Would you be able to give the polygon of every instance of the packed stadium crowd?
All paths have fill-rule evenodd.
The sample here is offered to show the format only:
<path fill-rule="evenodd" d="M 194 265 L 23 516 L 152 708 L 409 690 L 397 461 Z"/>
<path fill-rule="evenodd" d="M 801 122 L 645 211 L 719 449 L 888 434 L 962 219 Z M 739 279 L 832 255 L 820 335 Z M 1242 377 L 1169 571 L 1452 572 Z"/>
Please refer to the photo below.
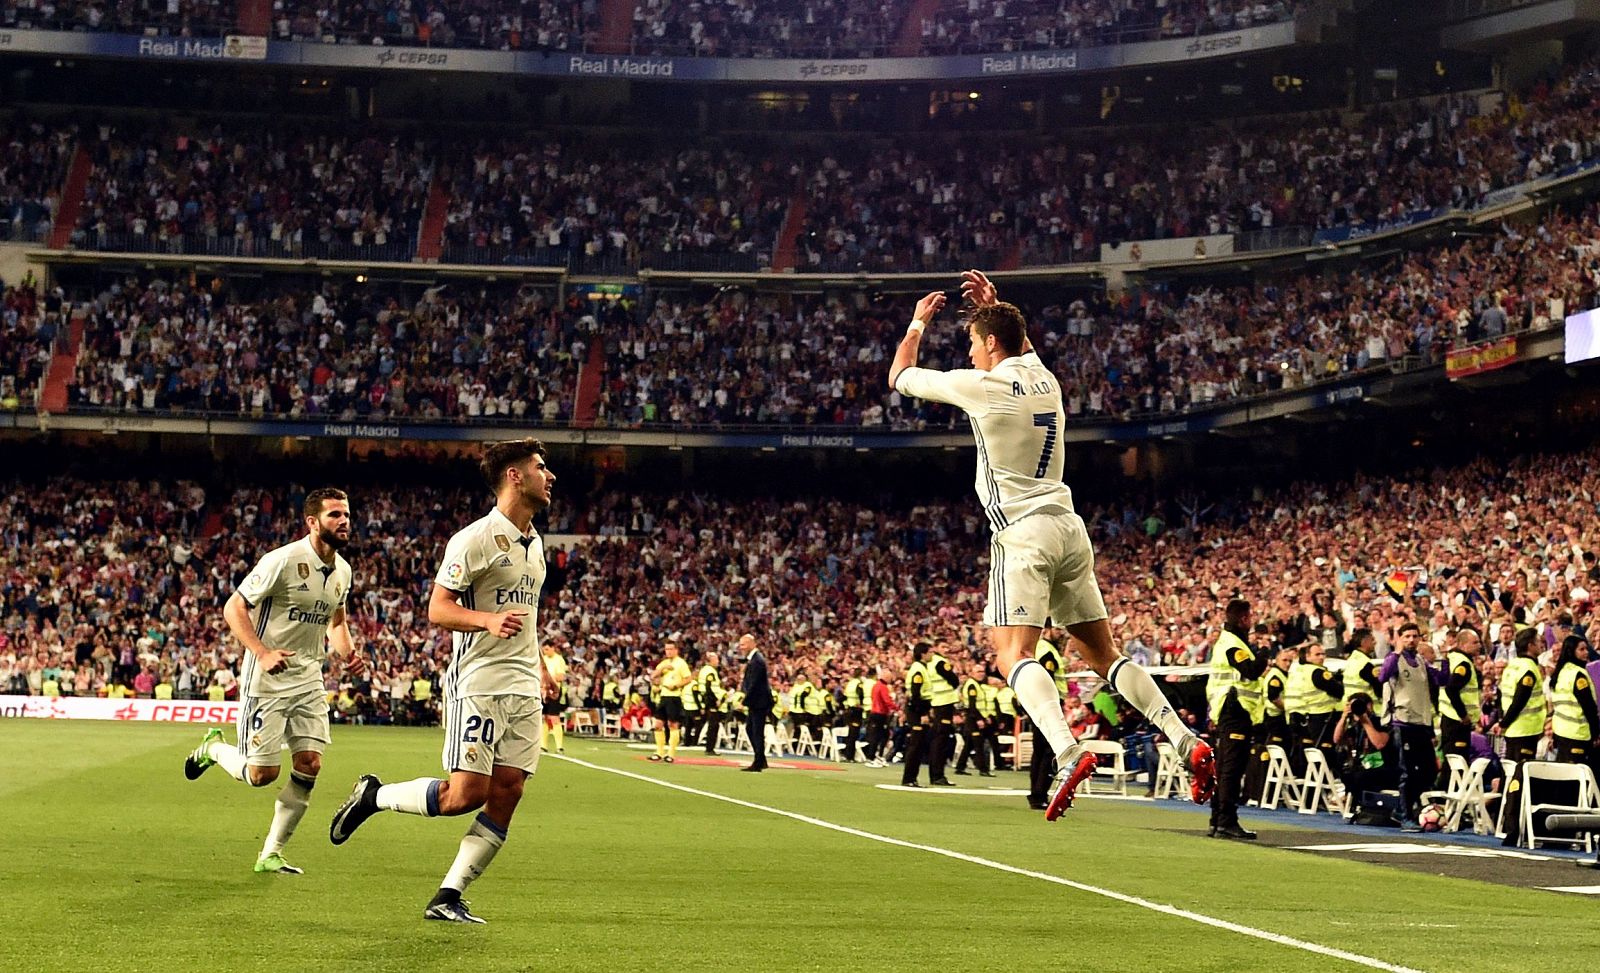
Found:
<path fill-rule="evenodd" d="M 581 51 L 587 48 L 600 27 L 599 0 L 432 0 L 426 3 L 403 0 L 372 0 L 358 4 L 276 3 L 272 34 L 276 39 L 368 44 L 499 50 Z"/>
<path fill-rule="evenodd" d="M 1288 19 L 1297 5 L 1287 0 L 1078 0 L 1054 5 L 1028 0 L 949 0 L 921 22 L 920 53 L 933 54 L 1087 46 L 1228 31 Z M 279 40 L 500 50 L 588 51 L 601 32 L 600 0 L 373 0 L 357 4 L 274 3 L 270 35 Z M 633 7 L 631 49 L 634 54 L 733 57 L 868 57 L 888 55 L 914 5 L 904 0 L 873 5 L 856 0 L 786 0 L 758 5 L 750 0 L 684 3 L 679 0 L 640 0 Z M 7 0 L 0 7 L 0 28 L 107 31 L 182 36 L 214 36 L 240 32 L 235 0 L 64 0 L 60 3 Z"/>
<path fill-rule="evenodd" d="M 84 30 L 126 33 L 145 33 L 172 36 L 216 36 L 233 31 L 235 22 L 237 0 L 63 0 L 3 0 L 0 4 L 0 29 Z"/>
<path fill-rule="evenodd" d="M 1037 0 L 943 0 L 933 15 L 920 21 L 923 53 L 942 54 L 1080 47 L 1232 31 L 1290 19 L 1299 4 L 1293 0 L 1079 0 L 1069 3 L 1048 3 Z"/>
<path fill-rule="evenodd" d="M 886 56 L 912 4 L 904 0 L 874 3 L 869 0 L 793 0 L 758 4 L 751 0 L 640 0 L 634 5 L 632 47 L 635 54 L 722 57 L 809 57 L 842 58 Z"/>
<path fill-rule="evenodd" d="M 1308 385 L 1402 362 L 1438 363 L 1451 343 L 1560 324 L 1567 312 L 1590 306 L 1600 285 L 1597 209 L 1574 215 L 1554 211 L 1532 229 L 1503 228 L 1498 234 L 1392 259 L 1340 274 L 1309 274 L 1258 285 L 1147 293 L 1112 300 L 1091 296 L 1033 308 L 1036 345 L 1062 382 L 1069 417 L 1097 419 L 1184 411 L 1251 395 Z M 895 339 L 910 315 L 909 302 L 852 296 L 802 300 L 733 293 L 700 305 L 659 300 L 644 320 L 604 334 L 608 369 L 599 418 L 624 425 L 704 423 L 835 425 L 904 429 L 948 425 L 961 417 L 941 406 L 905 399 L 882 382 Z M 965 367 L 965 338 L 958 328 L 933 328 L 924 343 L 924 360 L 937 368 Z"/>
<path fill-rule="evenodd" d="M 306 254 L 310 245 L 338 243 L 377 247 L 398 244 L 395 259 L 410 259 L 428 190 L 430 153 L 427 147 L 403 138 L 356 137 L 325 132 L 302 133 L 214 128 L 195 131 L 138 123 L 86 125 L 80 140 L 94 160 L 73 242 L 84 249 L 195 252 L 195 241 L 203 241 L 204 252 L 291 257 Z"/>
<path fill-rule="evenodd" d="M 1098 550 L 1097 572 L 1124 654 L 1142 663 L 1190 666 L 1206 663 L 1230 597 L 1253 600 L 1265 643 L 1340 649 L 1359 641 L 1378 659 L 1390 653 L 1400 625 L 1420 622 L 1428 645 L 1440 647 L 1467 623 L 1483 634 L 1485 677 L 1494 678 L 1512 655 L 1513 633 L 1532 628 L 1547 660 L 1567 632 L 1584 633 L 1594 620 L 1600 505 L 1591 477 L 1600 449 L 1588 448 L 1324 485 L 1306 483 L 1255 495 L 1194 496 L 1084 510 Z M 574 700 L 592 700 L 608 680 L 642 691 L 665 643 L 674 642 L 690 658 L 734 664 L 728 651 L 741 632 L 758 632 L 780 690 L 806 675 L 817 687 L 833 687 L 876 666 L 903 673 L 912 644 L 928 640 L 967 672 L 987 658 L 977 625 L 986 586 L 984 523 L 968 499 L 870 504 L 607 491 L 555 505 L 542 529 L 552 538 L 540 627 L 572 663 Z M 100 482 L 55 478 L 7 484 L 0 512 L 0 685 L 13 692 L 229 698 L 236 690 L 240 648 L 226 634 L 220 607 L 260 553 L 304 531 L 296 515 L 303 488 L 249 488 L 212 494 L 192 482 Z M 328 674 L 329 691 L 351 699 L 347 717 L 384 721 L 426 717 L 448 655 L 448 634 L 425 623 L 426 592 L 445 538 L 484 500 L 475 490 L 359 488 L 353 494 L 355 589 L 349 608 L 353 628 L 374 663 L 370 679 Z"/>
<path fill-rule="evenodd" d="M 1473 207 L 1489 193 L 1599 156 L 1600 71 L 1587 64 L 1506 100 L 1462 96 L 1374 108 L 1358 119 L 1321 115 L 1252 121 L 1177 140 L 1162 132 L 1096 132 L 1043 140 L 1023 135 L 975 142 L 903 139 L 892 146 L 781 144 L 762 147 L 654 141 L 651 146 L 514 138 L 453 150 L 405 136 L 302 127 L 150 126 L 142 121 L 23 124 L 9 138 L 26 162 L 9 162 L 0 180 L 9 210 L 37 220 L 59 194 L 65 143 L 75 138 L 95 160 L 73 244 L 84 249 L 175 250 L 298 256 L 328 245 L 394 247 L 393 259 L 411 260 L 431 174 L 438 165 L 448 189 L 445 243 L 453 261 L 519 261 L 539 252 L 618 256 L 630 268 L 654 252 L 749 254 L 755 266 L 770 266 L 791 200 L 804 203 L 796 253 L 797 269 L 835 271 L 947 270 L 964 266 L 1047 265 L 1098 260 L 1104 243 L 1294 227 L 1323 228 L 1388 220 L 1436 207 Z"/>
<path fill-rule="evenodd" d="M 72 145 L 70 132 L 19 114 L 0 126 L 0 143 L 6 148 L 0 160 L 0 239 L 38 239 L 47 235 L 59 203 L 60 187 Z"/>
<path fill-rule="evenodd" d="M 41 383 L 51 361 L 56 341 L 66 326 L 63 310 L 66 306 L 59 291 L 40 292 L 31 279 L 26 279 L 17 286 L 6 287 L 0 297 L 0 412 L 35 408 Z"/>
<path fill-rule="evenodd" d="M 479 262 L 492 258 L 513 263 L 516 254 L 579 252 L 592 257 L 616 257 L 636 267 L 644 254 L 679 251 L 756 254 L 768 262 L 789 203 L 790 167 L 753 153 L 725 148 L 688 148 L 665 153 L 637 143 L 608 145 L 595 139 L 572 143 L 518 141 L 483 145 L 450 156 L 444 171 L 450 190 L 444 235 L 447 258 Z"/>
<path fill-rule="evenodd" d="M 488 420 L 564 424 L 576 418 L 577 374 L 597 341 L 605 355 L 594 420 L 603 425 L 815 425 L 904 430 L 950 427 L 959 416 L 944 406 L 907 399 L 884 386 L 887 358 L 911 311 L 908 300 L 853 291 L 817 296 L 789 296 L 725 289 L 705 299 L 666 293 L 644 308 L 626 304 L 596 305 L 537 288 L 443 286 L 416 293 L 359 283 L 260 282 L 248 293 L 223 280 L 130 277 L 75 304 L 85 314 L 84 338 L 68 391 L 72 408 L 132 412 L 204 411 L 252 416 Z M 1049 303 L 1026 301 L 1039 351 L 1061 380 L 1068 417 L 1095 420 L 1178 413 L 1246 397 L 1336 380 L 1372 369 L 1435 365 L 1452 344 L 1560 325 L 1566 314 L 1592 306 L 1600 286 L 1600 207 L 1549 211 L 1540 222 L 1402 255 L 1342 273 L 1307 274 L 1248 285 L 1131 292 L 1114 298 L 1086 292 Z M 37 385 L 59 314 L 30 313 L 37 298 L 18 291 L 8 314 L 4 362 L 17 390 Z M 966 367 L 964 334 L 950 322 L 929 331 L 924 362 L 942 368 Z"/>
<path fill-rule="evenodd" d="M 403 304 L 393 295 L 355 283 L 274 291 L 256 300 L 228 299 L 221 281 L 130 280 L 111 286 L 88 303 L 83 344 L 68 392 L 74 407 L 116 411 L 208 411 L 257 417 L 334 418 L 498 418 L 556 425 L 572 418 L 578 368 L 599 321 L 574 301 L 560 305 L 548 289 L 492 289 L 459 285 L 438 286 Z"/>

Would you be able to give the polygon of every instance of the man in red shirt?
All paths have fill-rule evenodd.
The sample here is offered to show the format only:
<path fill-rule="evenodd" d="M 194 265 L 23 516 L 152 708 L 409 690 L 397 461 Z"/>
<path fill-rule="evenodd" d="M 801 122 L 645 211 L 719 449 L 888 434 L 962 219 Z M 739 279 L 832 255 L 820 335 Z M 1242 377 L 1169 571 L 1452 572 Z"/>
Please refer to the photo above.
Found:
<path fill-rule="evenodd" d="M 865 752 L 868 767 L 884 767 L 886 762 L 882 759 L 885 746 L 889 738 L 889 722 L 895 707 L 893 696 L 888 687 L 888 670 L 880 665 L 875 668 L 875 681 L 871 692 L 870 707 L 867 717 L 867 736 Z"/>

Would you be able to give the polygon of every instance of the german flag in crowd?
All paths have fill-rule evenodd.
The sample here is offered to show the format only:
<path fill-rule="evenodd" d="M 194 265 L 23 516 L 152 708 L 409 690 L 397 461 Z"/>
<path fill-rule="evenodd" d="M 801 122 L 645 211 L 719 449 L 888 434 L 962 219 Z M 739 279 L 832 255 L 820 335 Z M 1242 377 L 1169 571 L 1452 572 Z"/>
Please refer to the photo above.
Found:
<path fill-rule="evenodd" d="M 1410 595 L 1414 581 L 1414 575 L 1403 569 L 1395 569 L 1388 574 L 1383 583 L 1383 589 L 1396 601 L 1403 604 Z"/>

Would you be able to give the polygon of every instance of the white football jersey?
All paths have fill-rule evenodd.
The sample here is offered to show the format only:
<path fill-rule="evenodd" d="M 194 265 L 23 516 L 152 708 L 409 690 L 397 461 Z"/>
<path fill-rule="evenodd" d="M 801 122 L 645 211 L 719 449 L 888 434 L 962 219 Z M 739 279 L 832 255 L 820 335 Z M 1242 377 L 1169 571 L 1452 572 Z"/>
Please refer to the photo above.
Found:
<path fill-rule="evenodd" d="M 543 543 L 536 531 L 524 537 L 516 526 L 497 509 L 453 535 L 449 542 L 435 583 L 459 594 L 463 607 L 496 614 L 519 607 L 528 611 L 521 631 L 511 639 L 500 639 L 488 632 L 452 633 L 453 652 L 443 687 L 448 698 L 508 694 L 539 697 L 541 689 L 541 653 L 538 640 L 538 601 L 546 571 Z"/>
<path fill-rule="evenodd" d="M 1064 483 L 1064 458 L 1061 446 L 1065 416 L 1059 383 L 1034 352 L 1006 359 L 991 370 L 963 369 L 945 372 L 913 366 L 900 372 L 894 387 L 903 395 L 955 405 L 967 412 L 977 444 L 976 491 L 995 532 L 1033 513 L 1064 513 L 1073 511 L 1071 491 Z"/>
<path fill-rule="evenodd" d="M 283 670 L 273 675 L 261 668 L 253 654 L 246 651 L 240 678 L 243 695 L 260 698 L 285 697 L 322 689 L 322 666 L 327 654 L 327 631 L 336 612 L 346 604 L 353 575 L 349 564 L 336 552 L 332 566 L 321 561 L 308 536 L 265 554 L 237 590 L 250 608 L 257 636 L 269 648 L 294 652 Z"/>

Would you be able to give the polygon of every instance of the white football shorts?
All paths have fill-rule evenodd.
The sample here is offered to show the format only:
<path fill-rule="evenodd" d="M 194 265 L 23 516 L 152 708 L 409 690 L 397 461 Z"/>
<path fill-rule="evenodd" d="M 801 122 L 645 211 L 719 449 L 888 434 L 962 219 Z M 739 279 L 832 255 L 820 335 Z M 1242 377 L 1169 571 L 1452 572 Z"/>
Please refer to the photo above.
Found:
<path fill-rule="evenodd" d="M 991 564 L 988 599 L 983 619 L 985 626 L 1045 626 L 1047 619 L 1060 628 L 1106 618 L 1108 614 L 1094 572 L 1095 559 L 1083 520 L 1075 513 L 1045 513 L 1029 515 L 997 532 L 991 540 Z"/>
<path fill-rule="evenodd" d="M 517 767 L 532 775 L 536 770 L 540 754 L 543 731 L 542 706 L 538 696 L 506 694 L 467 696 L 446 700 L 444 711 L 445 742 L 443 752 L 443 764 L 447 773 L 462 770 L 490 776 L 494 765 Z"/>
<path fill-rule="evenodd" d="M 281 766 L 283 745 L 287 742 L 290 753 L 311 752 L 322 753 L 329 740 L 329 708 L 325 692 L 319 688 L 294 696 L 265 698 L 246 696 L 242 698 L 238 726 L 238 748 L 250 766 Z"/>

